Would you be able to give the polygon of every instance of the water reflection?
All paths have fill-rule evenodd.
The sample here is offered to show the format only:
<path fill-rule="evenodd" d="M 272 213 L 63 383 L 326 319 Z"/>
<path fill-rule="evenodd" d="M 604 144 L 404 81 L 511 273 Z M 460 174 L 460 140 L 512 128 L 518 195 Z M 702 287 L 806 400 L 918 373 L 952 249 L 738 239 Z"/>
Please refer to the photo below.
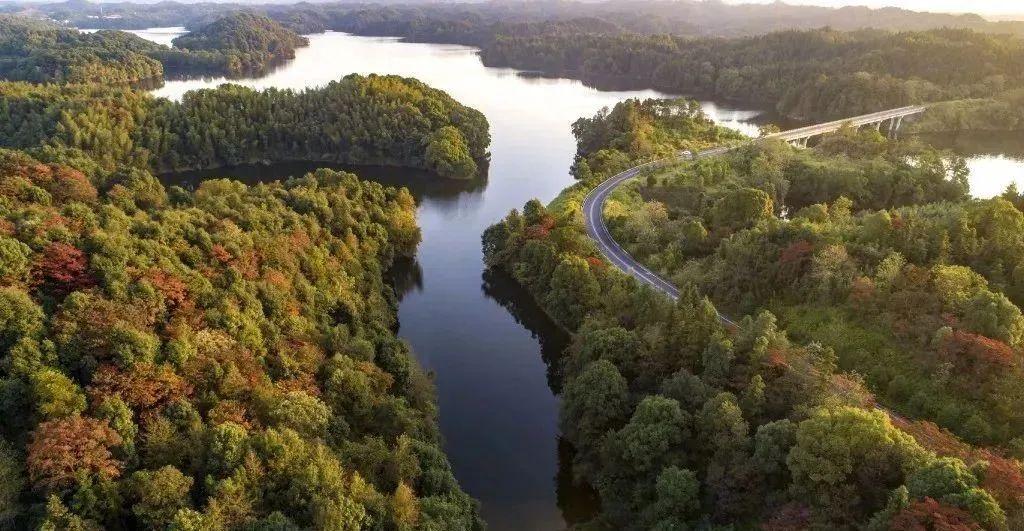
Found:
<path fill-rule="evenodd" d="M 483 272 L 481 291 L 506 309 L 516 322 L 528 330 L 540 342 L 542 358 L 547 366 L 548 384 L 555 395 L 562 393 L 562 356 L 572 340 L 567 332 L 552 321 L 539 306 L 529 292 L 505 272 L 487 269 Z M 566 524 L 571 525 L 584 522 L 595 516 L 600 508 L 600 501 L 596 492 L 591 486 L 577 480 L 573 471 L 574 447 L 560 435 L 557 440 L 557 453 L 558 469 L 554 481 L 557 503 Z"/>
<path fill-rule="evenodd" d="M 386 279 L 391 286 L 397 300 L 399 303 L 408 294 L 416 292 L 421 292 L 423 289 L 423 273 L 422 268 L 415 258 L 400 257 L 395 260 L 388 272 Z"/>
<path fill-rule="evenodd" d="M 971 195 L 978 198 L 989 198 L 999 195 L 1011 184 L 1016 184 L 1019 189 L 1024 189 L 1024 133 L 973 132 L 960 134 L 939 134 L 917 135 L 920 139 L 936 147 L 951 150 L 965 157 L 968 169 Z"/>
<path fill-rule="evenodd" d="M 540 307 L 526 289 L 505 272 L 498 270 L 484 269 L 481 288 L 483 293 L 506 309 L 516 322 L 528 330 L 534 338 L 538 340 L 541 348 L 541 356 L 547 367 L 547 376 L 548 384 L 552 392 L 557 395 L 561 393 L 562 381 L 561 356 L 572 340 L 567 332 L 552 321 Z"/>

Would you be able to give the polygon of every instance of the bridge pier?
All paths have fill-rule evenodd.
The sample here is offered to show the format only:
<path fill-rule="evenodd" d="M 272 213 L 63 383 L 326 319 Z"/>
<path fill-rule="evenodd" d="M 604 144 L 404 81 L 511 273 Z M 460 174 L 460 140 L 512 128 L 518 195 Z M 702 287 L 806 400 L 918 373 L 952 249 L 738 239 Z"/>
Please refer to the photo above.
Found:
<path fill-rule="evenodd" d="M 898 138 L 898 133 L 903 121 L 903 116 L 899 116 L 891 119 L 889 128 L 888 133 L 888 138 L 893 139 Z"/>

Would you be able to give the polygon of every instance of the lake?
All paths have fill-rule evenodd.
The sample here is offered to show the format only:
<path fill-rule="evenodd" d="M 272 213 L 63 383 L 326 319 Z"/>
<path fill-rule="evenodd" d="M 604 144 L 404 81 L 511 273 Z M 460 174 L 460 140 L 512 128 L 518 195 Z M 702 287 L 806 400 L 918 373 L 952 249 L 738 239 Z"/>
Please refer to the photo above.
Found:
<path fill-rule="evenodd" d="M 587 518 L 596 506 L 592 491 L 571 481 L 571 448 L 560 442 L 558 426 L 558 359 L 569 339 L 539 310 L 527 293 L 507 276 L 484 270 L 480 241 L 482 230 L 533 197 L 547 202 L 573 181 L 568 172 L 576 146 L 570 130 L 572 122 L 629 97 L 665 97 L 656 91 L 600 91 L 573 80 L 524 76 L 512 69 L 483 67 L 474 48 L 452 45 L 406 43 L 394 38 L 371 38 L 331 32 L 310 36 L 310 46 L 297 51 L 296 58 L 263 77 L 230 81 L 255 88 L 303 88 L 320 86 L 350 73 L 397 74 L 417 78 L 484 112 L 490 122 L 492 137 L 490 172 L 486 179 L 468 182 L 441 181 L 407 170 L 374 167 L 344 168 L 386 184 L 407 184 L 417 197 L 423 238 L 416 261 L 397 265 L 391 275 L 401 298 L 399 311 L 400 335 L 411 344 L 421 364 L 435 375 L 445 446 L 462 487 L 481 502 L 484 517 L 493 530 L 554 530 Z M 183 173 L 173 178 L 185 184 L 220 175 L 262 181 L 300 174 L 322 164 L 293 163 Z M 756 135 L 759 111 L 703 102 L 704 110 L 719 123 Z M 176 100 L 191 89 L 217 86 L 228 79 L 169 81 L 154 94 Z M 165 44 L 184 31 L 180 28 L 158 28 L 134 33 Z M 1008 167 L 995 169 L 1003 178 L 1024 167 L 1018 158 L 1005 157 Z M 976 162 L 1000 155 L 987 154 L 971 157 Z M 977 172 L 989 172 L 981 163 L 972 162 Z"/>
<path fill-rule="evenodd" d="M 394 38 L 371 38 L 331 32 L 309 36 L 311 46 L 297 50 L 296 58 L 261 78 L 229 80 L 253 88 L 303 88 L 320 86 L 351 73 L 396 74 L 420 79 L 487 115 L 493 138 L 488 178 L 469 182 L 444 181 L 407 170 L 369 167 L 343 168 L 386 184 L 407 184 L 417 198 L 423 238 L 415 263 L 400 264 L 393 272 L 395 286 L 402 294 L 399 312 L 400 336 L 410 343 L 422 365 L 435 375 L 444 444 L 463 489 L 482 502 L 482 514 L 493 530 L 554 530 L 588 517 L 595 508 L 595 497 L 586 487 L 573 485 L 568 466 L 572 449 L 559 441 L 557 360 L 568 340 L 517 284 L 505 275 L 484 271 L 480 237 L 485 228 L 531 198 L 549 201 L 573 181 L 568 172 L 576 148 L 570 124 L 624 99 L 666 96 L 655 91 L 598 91 L 577 81 L 523 76 L 512 69 L 483 67 L 474 48 L 452 45 L 406 43 Z M 253 181 L 299 175 L 322 164 L 291 163 L 190 172 L 172 176 L 176 183 L 193 184 L 205 178 L 228 176 Z M 757 111 L 704 102 L 704 111 L 721 123 L 755 135 Z M 153 94 L 179 100 L 186 91 L 229 82 L 221 78 L 169 81 Z M 162 28 L 134 33 L 164 44 L 183 30 Z"/>

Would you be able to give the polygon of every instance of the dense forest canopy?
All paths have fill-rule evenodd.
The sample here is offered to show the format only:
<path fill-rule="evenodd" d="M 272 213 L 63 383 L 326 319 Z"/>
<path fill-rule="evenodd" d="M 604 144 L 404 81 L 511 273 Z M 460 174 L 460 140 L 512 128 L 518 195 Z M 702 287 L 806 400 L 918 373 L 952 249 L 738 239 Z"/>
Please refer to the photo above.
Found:
<path fill-rule="evenodd" d="M 88 34 L 21 17 L 0 15 L 0 79 L 27 81 L 37 83 L 89 83 L 98 82 L 127 84 L 163 78 L 162 64 L 146 54 L 157 46 L 133 35 L 117 31 L 104 31 Z"/>
<path fill-rule="evenodd" d="M 951 29 L 897 33 L 870 31 L 847 33 L 825 29 L 806 31 L 791 31 L 741 39 L 691 39 L 686 37 L 557 33 L 528 36 L 499 37 L 483 47 L 482 58 L 485 64 L 543 71 L 555 74 L 576 76 L 597 82 L 621 81 L 678 93 L 691 93 L 774 106 L 782 115 L 805 120 L 836 119 L 914 103 L 997 97 L 1024 82 L 1024 39 Z"/>
<path fill-rule="evenodd" d="M 163 78 L 202 75 L 219 75 L 234 77 L 264 73 L 272 67 L 294 57 L 295 48 L 307 45 L 307 40 L 266 17 L 245 13 L 231 13 L 176 40 L 174 49 L 162 46 L 125 32 L 107 30 L 87 33 L 24 17 L 0 15 L 0 79 L 38 83 L 77 83 L 136 84 L 160 82 Z"/>
<path fill-rule="evenodd" d="M 483 233 L 486 264 L 506 270 L 528 289 L 555 320 L 574 333 L 563 363 L 562 431 L 576 449 L 574 471 L 599 491 L 602 511 L 585 529 L 688 529 L 730 524 L 768 529 L 1017 529 L 1024 519 L 1019 383 L 1024 319 L 1012 301 L 1011 272 L 1019 261 L 1020 196 L 984 201 L 969 200 L 961 162 L 923 146 L 887 141 L 876 133 L 840 132 L 809 152 L 774 143 L 751 145 L 728 155 L 674 166 L 645 175 L 615 195 L 605 210 L 614 237 L 652 268 L 683 287 L 676 304 L 608 264 L 583 229 L 582 200 L 597 183 L 631 166 L 684 148 L 694 151 L 734 140 L 736 135 L 711 123 L 693 102 L 629 100 L 573 125 L 579 146 L 573 172 L 580 180 L 546 207 L 534 199 Z M 735 328 L 722 325 L 715 308 L 718 303 L 735 316 L 750 312 Z"/>
<path fill-rule="evenodd" d="M 410 192 L 359 180 L 354 175 L 322 170 L 298 179 L 250 187 L 227 180 L 206 181 L 193 192 L 164 187 L 145 171 L 123 167 L 98 187 L 75 167 L 43 163 L 19 152 L 0 150 L 0 264 L 0 415 L 0 525 L 13 528 L 80 529 L 481 529 L 475 503 L 459 489 L 440 446 L 431 384 L 394 332 L 396 297 L 382 275 L 395 257 L 412 255 L 420 239 Z"/>
<path fill-rule="evenodd" d="M 276 22 L 264 16 L 242 12 L 227 15 L 189 33 L 174 39 L 174 48 L 189 52 L 205 52 L 216 56 L 220 68 L 230 76 L 251 75 L 259 75 L 270 68 L 294 57 L 296 48 L 308 45 L 307 39 L 285 28 Z"/>
<path fill-rule="evenodd" d="M 480 175 L 490 141 L 486 118 L 476 110 L 461 105 L 451 97 L 416 80 L 394 76 L 350 76 L 321 88 L 302 91 L 271 89 L 260 91 L 233 85 L 187 93 L 182 102 L 172 102 L 129 89 L 94 85 L 34 85 L 22 83 L 0 83 L 0 145 L 18 148 L 45 148 L 49 151 L 82 150 L 108 169 L 122 163 L 161 172 L 260 162 L 299 160 L 406 166 L 431 170 L 442 177 L 466 179 Z"/>

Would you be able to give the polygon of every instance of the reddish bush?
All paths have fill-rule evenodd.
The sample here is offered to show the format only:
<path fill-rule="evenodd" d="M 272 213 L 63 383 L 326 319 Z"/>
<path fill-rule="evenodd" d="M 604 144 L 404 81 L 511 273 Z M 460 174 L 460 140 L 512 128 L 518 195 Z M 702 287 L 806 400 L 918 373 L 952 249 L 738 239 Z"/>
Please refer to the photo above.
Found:
<path fill-rule="evenodd" d="M 152 268 L 146 272 L 145 277 L 163 297 L 167 306 L 171 308 L 174 308 L 185 302 L 188 296 L 188 288 L 180 279 L 162 270 L 156 268 Z"/>
<path fill-rule="evenodd" d="M 875 299 L 876 293 L 876 286 L 872 278 L 862 277 L 855 278 L 851 285 L 849 296 L 849 301 L 854 304 L 861 305 L 869 303 Z"/>
<path fill-rule="evenodd" d="M 232 255 L 226 250 L 226 248 L 219 244 L 214 244 L 211 249 L 211 254 L 214 259 L 221 263 L 226 264 L 230 263 L 233 259 Z"/>
<path fill-rule="evenodd" d="M 792 243 L 781 251 L 778 259 L 779 265 L 786 265 L 799 264 L 804 262 L 812 255 L 814 248 L 813 244 L 806 240 L 799 240 Z"/>
<path fill-rule="evenodd" d="M 925 421 L 910 421 L 904 418 L 893 416 L 892 423 L 903 431 L 911 435 L 923 447 L 941 456 L 956 457 L 969 464 L 973 464 L 982 461 L 989 463 L 982 482 L 982 487 L 992 494 L 1005 509 L 1015 509 L 1024 508 L 1024 473 L 1019 462 L 1008 458 L 990 449 L 972 447 L 960 440 L 954 435 L 931 422 Z"/>
<path fill-rule="evenodd" d="M 41 423 L 33 432 L 27 450 L 27 467 L 30 479 L 36 487 L 45 490 L 69 486 L 74 484 L 76 473 L 82 471 L 105 478 L 115 478 L 120 474 L 121 464 L 111 455 L 110 448 L 121 444 L 122 439 L 106 422 L 88 417 L 74 416 Z"/>
<path fill-rule="evenodd" d="M 68 244 L 60 242 L 55 242 L 48 245 L 36 260 L 33 269 L 33 279 L 37 286 L 45 292 L 56 297 L 61 298 L 74 291 L 85 289 L 94 285 L 95 281 L 88 270 L 88 260 L 85 254 L 77 248 Z"/>
<path fill-rule="evenodd" d="M 942 504 L 929 497 L 923 500 L 914 502 L 895 515 L 890 524 L 890 529 L 904 531 L 981 531 L 982 527 L 976 522 L 963 510 Z"/>
<path fill-rule="evenodd" d="M 134 410 L 140 415 L 140 420 L 147 420 L 160 411 L 164 406 L 192 393 L 189 385 L 168 366 L 144 363 L 135 365 L 131 371 L 122 371 L 111 365 L 102 366 L 95 374 L 88 392 L 94 403 L 99 403 L 107 396 L 119 396 Z"/>
<path fill-rule="evenodd" d="M 997 340 L 962 330 L 957 330 L 944 339 L 940 347 L 938 353 L 941 359 L 951 363 L 957 372 L 969 374 L 981 379 L 998 377 L 1004 374 L 1006 370 L 1016 365 L 1017 355 L 1009 345 Z M 975 379 L 970 385 L 979 384 Z"/>
<path fill-rule="evenodd" d="M 808 507 L 798 503 L 793 502 L 780 507 L 768 520 L 760 526 L 763 531 L 801 531 L 810 528 L 810 521 L 811 513 Z"/>
<path fill-rule="evenodd" d="M 526 227 L 525 232 L 524 232 L 527 239 L 542 239 L 547 238 L 550 233 L 550 229 L 540 224 L 536 224 Z"/>
<path fill-rule="evenodd" d="M 46 184 L 40 183 L 49 192 L 56 202 L 61 203 L 72 201 L 91 202 L 97 199 L 97 191 L 82 172 L 65 166 L 51 165 L 52 170 L 50 183 Z"/>

